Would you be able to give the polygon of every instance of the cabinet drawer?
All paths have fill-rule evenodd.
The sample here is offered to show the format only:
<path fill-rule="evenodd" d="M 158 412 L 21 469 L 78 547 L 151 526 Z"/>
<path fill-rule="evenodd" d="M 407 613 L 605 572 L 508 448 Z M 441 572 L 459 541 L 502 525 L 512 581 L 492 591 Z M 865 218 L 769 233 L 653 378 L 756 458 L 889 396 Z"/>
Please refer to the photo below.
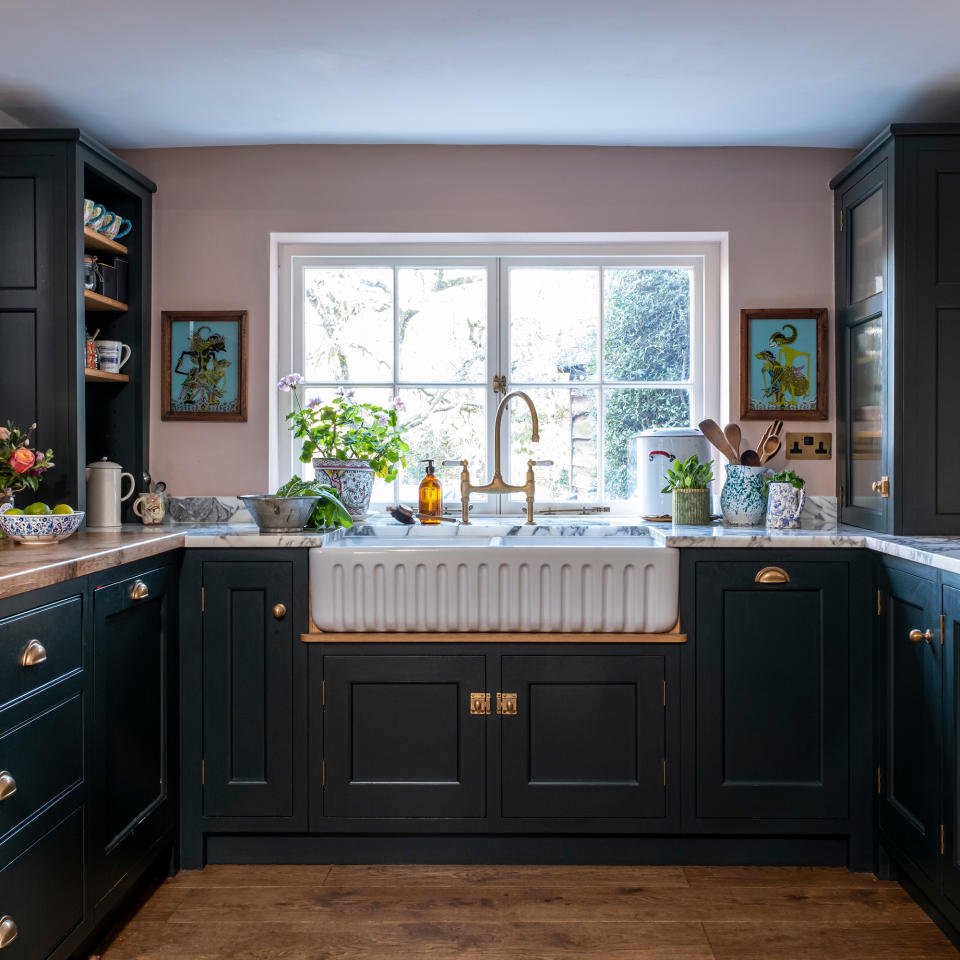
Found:
<path fill-rule="evenodd" d="M 15 792 L 0 801 L 0 835 L 5 835 L 69 788 L 81 781 L 83 776 L 82 713 L 82 694 L 77 694 L 0 736 L 0 793 L 15 783 Z"/>
<path fill-rule="evenodd" d="M 82 598 L 72 597 L 50 605 L 34 609 L 0 621 L 0 707 L 15 699 L 80 668 L 82 664 Z M 32 665 L 24 666 L 24 654 L 30 646 L 34 661 Z"/>
<path fill-rule="evenodd" d="M 17 936 L 0 953 L 4 960 L 43 960 L 83 921 L 83 858 L 82 811 L 77 810 L 33 844 L 0 871 L 0 917 L 9 925 L 15 925 Z"/>

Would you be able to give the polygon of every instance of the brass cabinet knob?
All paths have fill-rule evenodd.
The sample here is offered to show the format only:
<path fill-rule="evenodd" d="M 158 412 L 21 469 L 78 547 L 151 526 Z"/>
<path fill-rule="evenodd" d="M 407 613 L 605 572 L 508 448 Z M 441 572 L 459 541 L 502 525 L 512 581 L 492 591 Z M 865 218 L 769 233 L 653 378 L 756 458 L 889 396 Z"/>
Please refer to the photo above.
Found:
<path fill-rule="evenodd" d="M 890 488 L 889 477 L 885 476 L 879 480 L 872 483 L 871 487 L 874 492 L 885 498 L 889 497 L 889 492 Z"/>
<path fill-rule="evenodd" d="M 7 799 L 15 794 L 17 790 L 17 785 L 15 779 L 7 770 L 0 771 L 0 802 Z"/>
<path fill-rule="evenodd" d="M 913 643 L 920 643 L 925 640 L 928 643 L 932 643 L 933 639 L 933 634 L 931 629 L 928 629 L 924 632 L 918 629 L 912 629 L 909 634 L 909 640 Z"/>
<path fill-rule="evenodd" d="M 149 595 L 149 590 L 147 585 L 141 580 L 137 580 L 131 587 L 129 593 L 130 600 L 139 600 L 146 599 Z"/>
<path fill-rule="evenodd" d="M 12 917 L 8 915 L 4 915 L 0 920 L 0 950 L 12 944 L 18 935 L 17 925 Z"/>
<path fill-rule="evenodd" d="M 45 648 L 41 642 L 36 639 L 31 639 L 23 651 L 20 658 L 20 665 L 27 668 L 41 664 L 47 660 L 47 653 Z"/>
<path fill-rule="evenodd" d="M 281 621 L 285 616 L 287 612 L 286 606 L 282 603 L 278 603 L 273 606 L 272 611 L 274 618 Z"/>

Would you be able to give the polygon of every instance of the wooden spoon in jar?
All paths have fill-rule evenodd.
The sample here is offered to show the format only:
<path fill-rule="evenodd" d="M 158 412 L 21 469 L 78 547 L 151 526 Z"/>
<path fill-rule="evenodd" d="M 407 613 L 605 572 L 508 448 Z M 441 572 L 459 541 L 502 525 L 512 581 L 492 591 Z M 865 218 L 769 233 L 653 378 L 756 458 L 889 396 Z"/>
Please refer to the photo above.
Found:
<path fill-rule="evenodd" d="M 726 457 L 731 463 L 739 463 L 739 456 L 734 453 L 723 431 L 715 421 L 711 419 L 707 419 L 697 424 L 700 431 L 716 449 Z"/>
<path fill-rule="evenodd" d="M 739 462 L 740 458 L 740 449 L 742 438 L 742 432 L 740 426 L 735 423 L 728 423 L 724 428 L 724 435 L 731 448 L 736 455 L 736 461 Z"/>
<path fill-rule="evenodd" d="M 758 467 L 762 465 L 761 458 L 755 450 L 751 449 L 747 449 L 741 453 L 740 459 L 740 463 L 745 466 Z"/>
<path fill-rule="evenodd" d="M 761 465 L 773 458 L 779 451 L 781 447 L 781 443 L 778 436 L 774 435 L 767 438 L 764 444 L 764 448 L 759 458 Z"/>

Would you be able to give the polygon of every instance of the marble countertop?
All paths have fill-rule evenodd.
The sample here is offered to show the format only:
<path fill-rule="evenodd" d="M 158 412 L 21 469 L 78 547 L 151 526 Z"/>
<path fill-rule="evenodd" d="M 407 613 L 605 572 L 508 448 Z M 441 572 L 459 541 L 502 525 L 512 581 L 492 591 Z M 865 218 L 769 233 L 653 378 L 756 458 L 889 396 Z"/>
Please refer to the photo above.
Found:
<path fill-rule="evenodd" d="M 607 537 L 614 536 L 649 536 L 662 545 L 680 548 L 837 548 L 866 549 L 960 574 L 960 538 L 938 537 L 895 537 L 833 524 L 818 524 L 795 530 L 768 530 L 764 527 L 727 527 L 717 522 L 699 527 L 645 522 L 640 518 L 618 517 L 543 517 L 530 527 L 510 517 L 477 518 L 470 526 L 470 535 Z M 116 532 L 82 531 L 63 543 L 28 547 L 0 539 L 0 599 L 181 548 L 305 548 L 322 546 L 345 537 L 343 530 L 330 533 L 306 531 L 290 534 L 260 534 L 255 524 L 172 524 L 151 528 L 131 524 Z M 409 537 L 413 528 L 400 524 L 385 515 L 370 518 L 348 532 L 348 536 Z M 464 535 L 458 524 L 443 524 L 435 530 L 418 529 L 417 534 L 440 538 Z"/>

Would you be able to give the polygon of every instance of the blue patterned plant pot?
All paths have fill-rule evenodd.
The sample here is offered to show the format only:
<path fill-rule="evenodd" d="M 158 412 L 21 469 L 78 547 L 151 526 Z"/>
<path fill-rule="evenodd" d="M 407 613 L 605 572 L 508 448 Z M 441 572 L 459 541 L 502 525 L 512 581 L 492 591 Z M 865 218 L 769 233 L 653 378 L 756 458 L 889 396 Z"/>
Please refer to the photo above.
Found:
<path fill-rule="evenodd" d="M 797 488 L 790 483 L 777 481 L 769 483 L 769 489 L 766 518 L 766 524 L 769 528 L 780 529 L 796 529 L 800 527 L 800 520 L 805 502 L 805 488 Z"/>
<path fill-rule="evenodd" d="M 723 520 L 727 525 L 754 526 L 762 523 L 766 512 L 766 498 L 764 494 L 764 480 L 768 474 L 772 475 L 772 471 L 764 467 L 753 467 L 739 464 L 727 463 L 726 468 L 726 477 L 721 493 L 720 501 Z"/>
<path fill-rule="evenodd" d="M 345 460 L 322 458 L 313 458 L 312 463 L 318 482 L 335 488 L 342 503 L 353 520 L 362 520 L 367 514 L 372 493 L 375 475 L 367 460 Z"/>

